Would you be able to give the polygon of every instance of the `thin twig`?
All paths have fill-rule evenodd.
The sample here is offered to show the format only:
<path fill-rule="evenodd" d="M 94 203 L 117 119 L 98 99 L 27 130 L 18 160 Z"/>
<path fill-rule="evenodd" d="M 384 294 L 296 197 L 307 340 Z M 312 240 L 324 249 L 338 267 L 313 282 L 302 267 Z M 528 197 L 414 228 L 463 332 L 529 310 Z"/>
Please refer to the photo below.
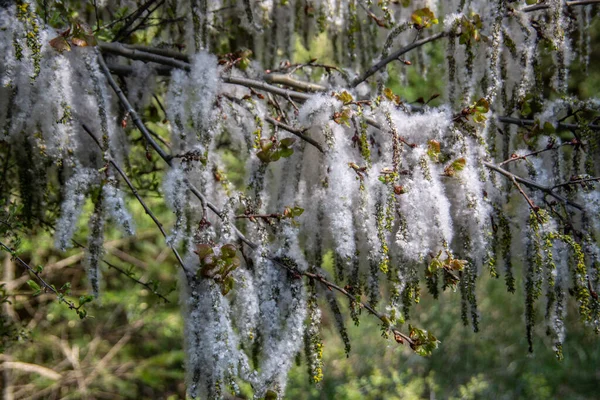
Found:
<path fill-rule="evenodd" d="M 0 245 L 10 254 L 12 258 L 16 260 L 32 274 L 36 277 L 36 278 L 42 285 L 45 289 L 53 293 L 58 298 L 59 302 L 65 303 L 68 307 L 70 309 L 77 311 L 81 308 L 81 305 L 77 306 L 72 302 L 66 299 L 63 294 L 58 291 L 54 286 L 46 282 L 40 275 L 40 273 L 17 255 L 16 255 L 15 251 L 0 241 Z"/>
<path fill-rule="evenodd" d="M 378 311 L 368 304 L 360 301 L 356 301 L 356 296 L 352 294 L 345 289 L 328 280 L 321 274 L 317 274 L 309 272 L 303 272 L 303 276 L 304 275 L 310 278 L 319 282 L 329 289 L 335 290 L 344 295 L 352 301 L 358 303 L 360 307 L 365 309 L 382 321 L 383 323 L 387 323 L 387 316 L 378 312 Z M 410 345 L 414 344 L 413 340 L 408 336 L 398 330 L 398 328 L 392 326 L 390 329 L 393 333 L 399 335 Z"/>
<path fill-rule="evenodd" d="M 309 92 L 322 92 L 328 89 L 324 86 L 313 83 L 295 79 L 291 75 L 285 74 L 281 74 L 271 73 L 269 74 L 264 74 L 263 79 L 267 82 L 273 84 L 279 84 L 301 90 Z"/>
<path fill-rule="evenodd" d="M 161 223 L 160 222 L 149 208 L 125 173 L 120 167 L 114 160 L 110 155 L 108 161 L 112 165 L 122 178 L 125 182 L 142 207 L 143 207 L 146 214 L 149 215 L 165 239 L 168 237 Z M 172 246 L 169 245 L 178 262 L 181 266 L 184 271 L 187 272 L 187 270 L 183 261 L 177 250 Z M 100 143 L 98 140 L 88 127 L 84 124 L 81 124 L 84 130 L 94 141 L 100 147 Z M 154 142 L 157 147 L 158 145 Z"/>
<path fill-rule="evenodd" d="M 424 38 L 396 51 L 384 59 L 380 61 L 371 67 L 360 76 L 355 79 L 350 86 L 354 88 L 391 62 L 398 59 L 402 55 L 413 49 L 434 41 L 439 39 L 448 35 L 446 32 L 440 32 L 440 33 L 432 35 L 426 38 Z"/>
<path fill-rule="evenodd" d="M 532 126 L 536 124 L 536 121 L 529 119 L 523 119 L 511 117 L 504 116 L 500 116 L 496 118 L 499 122 L 519 125 L 520 126 Z M 558 128 L 569 130 L 579 129 L 582 127 L 577 124 L 570 124 L 560 122 L 562 123 L 558 123 Z M 589 124 L 587 127 L 592 130 L 600 130 L 600 125 Z"/>
<path fill-rule="evenodd" d="M 165 151 L 156 143 L 151 134 L 141 120 L 138 114 L 129 102 L 121 89 L 110 75 L 110 72 L 100 52 L 97 52 L 98 60 L 100 68 L 106 77 L 109 84 L 119 99 L 125 110 L 131 117 L 135 125 L 136 125 L 147 141 L 155 150 L 159 155 L 162 158 L 171 166 L 171 156 L 165 153 Z"/>
<path fill-rule="evenodd" d="M 489 162 L 483 162 L 483 165 L 501 174 L 510 179 L 515 179 L 517 182 L 525 184 L 527 186 L 540 190 L 545 193 L 557 199 L 562 203 L 569 205 L 580 210 L 585 208 L 579 204 L 572 201 L 553 191 L 552 188 L 542 185 L 534 181 L 520 177 L 496 165 Z"/>
<path fill-rule="evenodd" d="M 303 102 L 310 99 L 312 95 L 308 94 L 302 93 L 287 89 L 283 89 L 273 85 L 271 85 L 263 81 L 256 80 L 247 78 L 237 77 L 226 77 L 228 76 L 222 78 L 225 83 L 227 83 L 244 86 L 251 88 L 262 90 L 281 96 L 287 99 L 292 99 L 298 101 Z"/>
<path fill-rule="evenodd" d="M 534 156 L 547 151 L 559 149 L 560 147 L 568 145 L 572 145 L 572 143 L 570 142 L 564 142 L 556 146 L 554 146 L 554 144 L 543 149 L 538 150 L 521 156 L 515 156 L 503 161 L 497 166 L 502 167 L 505 165 L 514 161 L 521 160 L 525 160 L 529 157 Z"/>
<path fill-rule="evenodd" d="M 589 177 L 591 178 L 586 178 L 570 180 L 570 181 L 559 184 L 556 185 L 551 188 L 554 189 L 566 186 L 580 184 L 591 182 L 595 182 L 600 181 L 600 177 Z"/>
<path fill-rule="evenodd" d="M 124 34 L 128 33 L 128 30 L 131 26 L 151 5 L 158 0 L 149 0 L 143 4 L 134 12 L 127 17 L 124 26 L 117 32 L 113 41 L 117 41 L 127 36 Z"/>
<path fill-rule="evenodd" d="M 119 43 L 107 43 L 103 42 L 98 44 L 98 48 L 103 52 L 115 54 L 131 59 L 151 62 L 188 71 L 191 71 L 191 65 L 186 62 L 165 56 L 127 47 Z M 240 77 L 224 76 L 222 78 L 223 82 L 233 84 L 245 86 L 251 88 L 262 90 L 298 101 L 307 101 L 311 96 L 307 94 L 280 88 L 263 81 Z M 110 66 L 115 70 L 128 71 L 128 69 L 121 66 Z"/>
<path fill-rule="evenodd" d="M 190 71 L 191 67 L 190 63 L 176 59 L 172 57 L 158 54 L 154 54 L 150 52 L 141 50 L 136 47 L 129 47 L 117 42 L 113 43 L 99 42 L 97 47 L 103 52 L 119 55 L 130 59 L 151 62 L 189 71 Z"/>
<path fill-rule="evenodd" d="M 150 292 L 159 297 L 166 303 L 170 303 L 170 301 L 164 296 L 153 288 L 147 283 L 139 280 L 136 278 L 131 274 L 117 266 L 105 260 L 102 261 L 107 264 L 110 268 L 112 268 L 116 270 L 138 284 L 143 286 L 147 288 Z"/>
<path fill-rule="evenodd" d="M 304 130 L 297 129 L 266 115 L 265 120 L 266 122 L 287 131 L 291 133 L 310 144 L 316 148 L 322 153 L 324 153 L 322 146 L 315 140 L 306 135 Z M 233 96 L 225 94 L 224 96 L 231 101 L 241 107 L 245 110 L 249 112 L 250 111 L 246 108 L 241 100 Z"/>
<path fill-rule="evenodd" d="M 565 4 L 568 7 L 582 6 L 596 4 L 600 4 L 600 0 L 584 0 L 580 1 L 566 1 Z M 550 8 L 550 5 L 546 3 L 547 4 L 537 4 L 529 6 L 524 7 L 519 11 L 524 12 L 530 12 Z"/>
<path fill-rule="evenodd" d="M 320 143 L 304 134 L 304 130 L 299 130 L 278 121 L 271 117 L 265 117 L 265 121 L 273 125 L 281 128 L 293 134 L 310 144 L 316 148 L 322 153 L 325 153 Z"/>
<path fill-rule="evenodd" d="M 530 208 L 535 214 L 537 219 L 540 224 L 544 224 L 542 218 L 538 215 L 539 207 L 535 205 L 528 195 L 527 195 L 517 181 L 514 176 L 511 179 L 511 180 L 520 193 L 524 198 L 528 204 Z"/>

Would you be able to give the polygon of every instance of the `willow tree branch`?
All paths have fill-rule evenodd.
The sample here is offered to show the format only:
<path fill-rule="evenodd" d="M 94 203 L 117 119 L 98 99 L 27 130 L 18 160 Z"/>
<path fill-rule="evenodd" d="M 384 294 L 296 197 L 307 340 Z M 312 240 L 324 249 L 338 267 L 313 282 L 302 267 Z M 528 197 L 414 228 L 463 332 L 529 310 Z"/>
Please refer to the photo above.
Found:
<path fill-rule="evenodd" d="M 77 306 L 72 302 L 66 299 L 63 294 L 58 291 L 54 286 L 49 284 L 43 279 L 38 271 L 32 267 L 26 262 L 16 255 L 15 251 L 2 242 L 0 240 L 0 245 L 10 254 L 12 258 L 16 260 L 32 274 L 36 277 L 37 280 L 41 283 L 45 290 L 47 290 L 51 292 L 58 298 L 59 302 L 65 303 L 68 307 L 70 309 L 77 311 L 81 308 L 81 305 Z"/>
<path fill-rule="evenodd" d="M 582 1 L 566 1 L 565 3 L 567 7 L 583 6 L 588 5 L 596 4 L 600 4 L 600 0 L 584 0 Z M 519 10 L 522 12 L 531 12 L 539 10 L 551 8 L 549 4 L 535 4 L 537 5 L 526 6 Z"/>
<path fill-rule="evenodd" d="M 148 143 L 167 164 L 169 167 L 173 167 L 172 156 L 167 154 L 154 140 L 145 125 L 131 105 L 127 98 L 112 77 L 108 68 L 101 54 L 98 52 L 98 59 L 101 70 L 105 76 L 110 86 L 117 95 L 122 106 L 131 116 L 134 123 L 146 139 Z M 219 218 L 223 219 L 223 214 L 215 205 L 208 201 L 204 194 L 199 191 L 186 177 L 184 181 L 192 193 L 201 201 L 203 208 L 208 208 L 216 214 Z M 250 241 L 232 224 L 232 228 L 241 240 L 255 250 L 258 246 Z"/>
<path fill-rule="evenodd" d="M 316 148 L 322 153 L 324 153 L 322 146 L 316 141 L 308 136 L 304 134 L 304 130 L 297 129 L 293 127 L 279 121 L 269 116 L 265 116 L 265 121 L 270 124 L 280 128 L 291 133 L 310 144 Z M 227 94 L 223 95 L 233 103 L 237 105 L 245 111 L 250 112 L 245 106 L 242 101 L 234 96 Z"/>
<path fill-rule="evenodd" d="M 190 59 L 188 55 L 174 50 L 154 47 L 144 46 L 146 45 L 141 45 L 121 44 L 125 47 L 129 49 L 141 51 L 169 58 L 172 58 L 183 62 L 190 63 Z"/>
<path fill-rule="evenodd" d="M 309 92 L 322 92 L 328 89 L 324 86 L 313 83 L 295 79 L 289 74 L 281 74 L 272 73 L 263 75 L 263 79 L 267 82 L 271 84 L 279 84 L 301 90 Z"/>
<path fill-rule="evenodd" d="M 529 119 L 523 119 L 512 117 L 502 116 L 498 116 L 497 119 L 499 122 L 511 124 L 515 124 L 521 126 L 532 126 L 536 124 L 536 121 Z M 558 128 L 569 130 L 579 129 L 582 127 L 577 124 L 566 123 L 558 122 Z M 600 130 L 600 125 L 592 124 L 586 125 L 589 129 L 597 131 Z"/>
<path fill-rule="evenodd" d="M 161 223 L 160 222 L 149 208 L 132 183 L 125 173 L 120 167 L 114 160 L 110 155 L 108 161 L 115 169 L 125 182 L 142 207 L 147 215 L 151 218 L 165 239 L 168 237 Z M 170 248 L 184 271 L 184 272 L 188 272 L 183 261 L 177 250 L 172 246 L 169 245 L 169 249 Z M 84 124 L 81 124 L 84 130 L 94 141 L 100 147 L 100 143 L 98 140 L 88 127 Z"/>
<path fill-rule="evenodd" d="M 584 210 L 584 207 L 577 203 L 573 202 L 552 190 L 552 188 L 547 186 L 542 185 L 536 182 L 516 175 L 496 165 L 489 162 L 483 162 L 483 165 L 490 169 L 503 175 L 512 181 L 513 179 L 517 182 L 522 183 L 527 186 L 541 191 L 553 197 L 558 200 L 562 203 L 569 205 L 580 210 Z"/>
<path fill-rule="evenodd" d="M 137 19 L 158 0 L 149 0 L 143 4 L 135 11 L 127 17 L 124 26 L 116 33 L 114 41 L 117 41 L 127 36 L 128 32 L 130 28 Z M 162 4 L 165 1 L 161 1 Z"/>
<path fill-rule="evenodd" d="M 556 146 L 553 144 L 543 149 L 535 151 L 519 156 L 514 155 L 510 158 L 501 162 L 497 167 L 503 167 L 509 163 L 519 160 L 525 160 L 529 157 L 535 156 L 542 153 L 553 150 L 556 150 L 563 146 L 574 145 L 570 142 L 564 142 Z"/>
<path fill-rule="evenodd" d="M 117 95 L 123 107 L 130 112 L 133 121 L 145 137 L 149 137 L 150 135 L 146 128 L 122 91 L 118 86 L 112 77 L 108 68 L 100 53 L 98 57 L 101 69 L 111 87 Z M 324 276 L 304 271 L 300 271 L 283 263 L 273 256 L 265 254 L 264 257 L 277 265 L 286 269 L 295 275 L 301 276 L 305 276 L 310 279 L 315 280 L 330 289 L 334 289 L 348 297 L 353 301 L 356 301 L 355 297 L 344 289 L 325 279 Z M 185 181 L 190 191 L 220 219 L 224 221 L 224 215 L 215 205 L 208 201 L 206 197 L 186 178 Z M 258 245 L 250 240 L 232 223 L 231 228 L 239 239 L 253 250 L 259 249 Z M 154 140 L 147 141 L 157 152 L 162 159 L 172 168 L 172 157 L 167 155 L 158 145 Z M 385 316 L 376 311 L 374 308 L 367 304 L 359 302 L 360 305 L 383 322 L 385 323 Z M 410 337 L 402 333 L 395 327 L 388 328 L 396 335 L 400 336 L 408 343 L 412 345 L 414 343 Z M 227 83 L 254 81 L 243 78 L 229 78 L 234 80 Z M 309 95 L 272 87 L 278 90 L 293 93 L 298 95 L 307 96 L 303 99 L 309 98 Z M 263 85 L 272 86 L 263 82 L 258 88 L 263 88 Z"/>
<path fill-rule="evenodd" d="M 263 81 L 253 79 L 237 77 L 226 76 L 222 78 L 223 82 L 231 84 L 239 85 L 247 87 L 266 91 L 283 97 L 287 99 L 292 99 L 298 101 L 304 102 L 311 98 L 311 95 L 277 87 L 273 85 L 267 83 Z"/>
<path fill-rule="evenodd" d="M 125 57 L 129 59 L 151 62 L 189 71 L 191 67 L 189 63 L 184 61 L 179 60 L 173 57 L 159 54 L 155 54 L 135 47 L 126 46 L 120 43 L 114 43 L 100 42 L 97 46 L 102 52 L 114 54 Z"/>
<path fill-rule="evenodd" d="M 129 76 L 134 74 L 134 68 L 128 65 L 116 64 L 107 64 L 108 67 L 111 73 L 120 76 Z M 164 76 L 168 77 L 172 74 L 173 67 L 168 66 L 164 65 L 155 65 L 153 67 L 155 72 L 160 76 Z"/>
<path fill-rule="evenodd" d="M 110 267 L 114 269 L 136 283 L 148 289 L 152 293 L 160 298 L 166 303 L 170 303 L 170 301 L 164 296 L 153 288 L 152 289 L 151 285 L 136 278 L 130 273 L 111 263 L 105 260 L 102 261 Z"/>
<path fill-rule="evenodd" d="M 191 65 L 186 62 L 169 57 L 140 50 L 136 48 L 129 48 L 119 43 L 103 43 L 98 43 L 98 48 L 103 52 L 119 55 L 131 59 L 155 63 L 188 71 L 191 71 Z M 240 77 L 222 76 L 223 82 L 247 87 L 262 90 L 288 98 L 299 101 L 305 101 L 309 99 L 310 95 L 286 89 L 280 88 L 263 81 Z M 130 72 L 128 69 L 118 66 L 112 69 Z M 296 85 L 300 85 L 300 81 L 294 80 Z"/>
<path fill-rule="evenodd" d="M 575 179 L 562 183 L 558 184 L 552 187 L 552 189 L 573 185 L 582 184 L 582 185 L 586 183 L 596 182 L 600 181 L 600 177 L 590 177 L 588 178 Z"/>
<path fill-rule="evenodd" d="M 324 275 L 308 272 L 304 272 L 301 274 L 319 282 L 323 285 L 330 290 L 335 290 L 348 298 L 353 302 L 357 302 L 356 296 L 349 292 L 345 289 L 326 279 Z M 379 312 L 368 304 L 360 301 L 358 301 L 359 307 L 366 309 L 370 313 L 375 316 L 379 319 L 384 323 L 388 323 L 389 320 L 387 316 Z M 409 345 L 413 345 L 414 341 L 410 337 L 403 333 L 395 326 L 391 326 L 389 329 L 393 333 L 398 335 L 402 337 Z"/>
<path fill-rule="evenodd" d="M 102 55 L 98 51 L 98 61 L 101 69 L 111 87 L 119 99 L 123 107 L 142 134 L 146 140 L 155 150 L 159 155 L 162 158 L 171 166 L 171 156 L 166 153 L 156 142 L 140 118 L 138 114 L 132 106 L 121 89 L 116 83 L 112 77 Z"/>
<path fill-rule="evenodd" d="M 354 88 L 391 62 L 398 59 L 401 56 L 409 51 L 428 43 L 432 42 L 448 35 L 446 32 L 440 32 L 440 33 L 432 35 L 426 38 L 416 41 L 405 47 L 394 52 L 384 59 L 380 61 L 372 66 L 360 76 L 353 81 L 351 85 Z"/>
<path fill-rule="evenodd" d="M 538 212 L 539 211 L 539 207 L 535 205 L 531 199 L 525 192 L 517 181 L 514 175 L 511 179 L 511 180 L 520 193 L 526 201 L 529 207 L 534 213 L 536 217 L 536 218 L 540 224 L 543 224 L 543 221 Z"/>
<path fill-rule="evenodd" d="M 320 143 L 315 140 L 304 134 L 304 131 L 294 128 L 286 124 L 282 123 L 271 117 L 267 116 L 265 119 L 265 121 L 273 125 L 281 128 L 293 134 L 310 144 L 316 148 L 322 153 L 325 153 Z"/>

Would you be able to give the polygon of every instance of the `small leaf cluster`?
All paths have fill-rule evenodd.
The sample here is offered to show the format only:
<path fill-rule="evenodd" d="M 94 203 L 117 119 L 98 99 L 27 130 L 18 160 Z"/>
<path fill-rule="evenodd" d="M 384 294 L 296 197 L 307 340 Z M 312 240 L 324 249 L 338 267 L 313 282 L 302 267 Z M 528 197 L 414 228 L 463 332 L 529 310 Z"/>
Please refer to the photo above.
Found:
<path fill-rule="evenodd" d="M 386 87 L 383 91 L 383 95 L 390 101 L 394 103 L 397 107 L 398 106 L 403 103 L 402 102 L 399 95 L 394 94 L 394 93 L 391 88 Z"/>
<path fill-rule="evenodd" d="M 221 285 L 221 294 L 226 295 L 233 287 L 234 280 L 230 274 L 234 271 L 241 265 L 241 261 L 237 254 L 237 248 L 232 244 L 226 244 L 221 246 L 219 254 L 216 254 L 213 247 L 209 244 L 198 244 L 195 253 L 199 256 L 200 262 L 200 267 L 196 275 L 206 278 L 209 278 Z"/>
<path fill-rule="evenodd" d="M 470 19 L 465 16 L 463 16 L 460 21 L 460 28 L 459 43 L 462 44 L 468 45 L 472 44 L 472 41 L 477 42 L 481 40 L 487 43 L 488 39 L 487 37 L 479 32 L 482 28 L 482 23 L 480 15 L 473 12 Z"/>
<path fill-rule="evenodd" d="M 278 141 L 274 136 L 269 139 L 260 139 L 259 144 L 260 149 L 256 154 L 259 159 L 264 163 L 268 163 L 278 161 L 281 157 L 285 158 L 290 157 L 293 153 L 293 149 L 290 147 L 295 143 L 296 139 L 294 138 L 285 138 Z"/>
<path fill-rule="evenodd" d="M 344 105 L 347 105 L 353 102 L 354 100 L 353 96 L 348 92 L 346 91 L 344 91 L 340 93 L 334 93 L 334 97 L 339 100 L 343 102 Z"/>
<path fill-rule="evenodd" d="M 436 24 L 439 22 L 432 11 L 427 7 L 417 10 L 411 15 L 411 19 L 413 23 L 415 29 L 419 30 L 431 27 L 431 25 Z"/>
<path fill-rule="evenodd" d="M 378 177 L 379 181 L 380 181 L 385 184 L 390 184 L 394 182 L 398 179 L 398 174 L 390 169 L 390 168 L 385 167 L 387 168 L 383 168 L 380 172 L 380 176 Z"/>
<path fill-rule="evenodd" d="M 50 40 L 49 44 L 55 49 L 60 52 L 65 51 L 70 51 L 72 46 L 80 47 L 95 46 L 97 43 L 96 39 L 90 26 L 85 23 L 80 21 L 76 21 L 66 30 L 56 37 Z"/>
<path fill-rule="evenodd" d="M 237 66 L 240 70 L 245 71 L 250 65 L 250 59 L 254 53 L 248 49 L 243 49 L 232 53 L 228 53 L 220 56 L 219 57 L 218 65 L 224 65 L 226 70 L 230 69 L 234 66 Z"/>
<path fill-rule="evenodd" d="M 452 161 L 444 170 L 444 175 L 449 177 L 453 177 L 455 176 L 457 172 L 461 171 L 465 168 L 466 164 L 466 159 L 462 157 Z"/>
<path fill-rule="evenodd" d="M 350 119 L 352 115 L 352 113 L 350 109 L 346 107 L 345 107 L 339 112 L 334 113 L 333 118 L 334 122 L 340 125 L 343 124 L 349 127 L 350 125 Z"/>
<path fill-rule="evenodd" d="M 410 346 L 416 353 L 422 356 L 426 356 L 431 355 L 432 351 L 436 349 L 440 343 L 434 335 L 424 330 L 417 328 L 409 323 L 409 337 L 411 338 L 412 342 Z"/>
<path fill-rule="evenodd" d="M 303 208 L 295 206 L 296 207 L 285 207 L 282 217 L 285 218 L 293 219 L 293 218 L 301 216 L 303 214 L 304 210 Z"/>
<path fill-rule="evenodd" d="M 452 254 L 446 252 L 446 256 L 445 260 L 442 260 L 442 251 L 440 250 L 437 255 L 433 257 L 426 269 L 426 278 L 433 278 L 441 269 L 444 273 L 444 288 L 449 287 L 455 287 L 459 280 L 455 273 L 463 270 L 468 261 L 454 258 Z"/>
<path fill-rule="evenodd" d="M 352 110 L 347 107 L 343 107 L 340 112 L 335 112 L 333 116 L 333 120 L 338 124 L 343 124 L 349 127 L 350 125 L 350 119 L 352 116 Z M 333 97 L 339 100 L 346 106 L 351 105 L 354 101 L 353 97 L 348 91 L 344 91 L 340 93 L 333 93 Z"/>
<path fill-rule="evenodd" d="M 441 152 L 441 146 L 440 142 L 432 139 L 428 141 L 427 154 L 433 162 L 438 162 Z"/>
<path fill-rule="evenodd" d="M 484 115 L 490 110 L 489 101 L 485 98 L 481 98 L 472 105 L 463 109 L 459 115 L 453 120 L 458 121 L 464 120 L 469 121 L 469 117 L 470 115 L 475 123 L 479 123 L 483 122 L 488 118 Z"/>

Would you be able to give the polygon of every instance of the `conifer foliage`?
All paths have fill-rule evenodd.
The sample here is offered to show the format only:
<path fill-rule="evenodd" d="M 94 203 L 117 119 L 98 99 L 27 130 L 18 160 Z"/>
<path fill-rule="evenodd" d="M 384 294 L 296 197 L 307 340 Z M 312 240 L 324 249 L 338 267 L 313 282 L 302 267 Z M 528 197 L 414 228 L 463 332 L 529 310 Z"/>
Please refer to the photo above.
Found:
<path fill-rule="evenodd" d="M 237 393 L 241 382 L 250 383 L 257 398 L 276 398 L 284 393 L 288 370 L 301 353 L 312 381 L 319 382 L 323 374 L 320 306 L 329 306 L 348 352 L 352 349 L 345 326 L 347 319 L 378 318 L 383 336 L 426 356 L 440 344 L 434 334 L 410 323 L 411 309 L 426 289 L 435 297 L 448 288 L 462 297 L 462 322 L 477 331 L 480 323 L 475 286 L 481 273 L 505 279 L 509 293 L 521 284 L 525 293 L 525 325 L 531 349 L 538 302 L 546 305 L 545 323 L 558 357 L 562 354 L 568 298 L 576 302 L 582 324 L 600 330 L 600 177 L 600 100 L 575 98 L 569 88 L 570 67 L 589 68 L 592 48 L 588 25 L 599 15 L 598 1 L 407 0 L 163 1 L 110 0 L 89 2 L 20 0 L 0 3 L 0 128 L 3 220 L 21 220 L 26 228 L 46 223 L 54 228 L 56 249 L 70 248 L 86 201 L 93 203 L 86 258 L 90 286 L 95 296 L 102 296 L 101 262 L 105 228 L 112 224 L 128 235 L 136 234 L 128 203 L 139 201 L 156 224 L 178 264 L 164 267 L 180 272 L 181 302 L 184 316 L 189 396 L 210 399 Z M 388 87 L 389 70 L 404 73 L 411 67 L 425 75 L 433 68 L 444 68 L 446 85 L 427 99 L 404 99 Z M 293 63 L 296 50 L 319 36 L 332 46 L 331 60 Z M 142 198 L 151 191 L 158 192 L 175 217 L 164 229 Z M 133 179 L 146 165 L 164 170 L 161 184 Z M 230 179 L 225 154 L 233 154 L 245 166 L 243 179 Z M 431 48 L 444 52 L 444 66 L 428 65 Z M 6 235 L 2 248 L 17 257 L 19 248 Z M 332 272 L 321 269 L 326 253 L 335 260 Z M 514 271 L 522 259 L 523 275 Z M 85 318 L 82 307 L 68 302 Z"/>

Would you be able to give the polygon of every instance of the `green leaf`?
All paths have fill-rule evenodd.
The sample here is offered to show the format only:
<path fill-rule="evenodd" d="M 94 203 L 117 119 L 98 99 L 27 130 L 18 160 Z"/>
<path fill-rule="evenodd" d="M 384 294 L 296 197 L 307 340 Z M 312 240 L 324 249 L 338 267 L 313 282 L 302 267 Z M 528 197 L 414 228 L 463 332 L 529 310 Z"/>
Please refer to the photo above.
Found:
<path fill-rule="evenodd" d="M 259 143 L 261 150 L 266 151 L 267 151 L 272 148 L 274 144 L 272 140 L 268 139 L 261 139 Z"/>
<path fill-rule="evenodd" d="M 439 157 L 439 155 L 441 152 L 441 146 L 439 141 L 433 140 L 429 140 L 428 143 L 428 148 L 427 153 L 430 158 L 435 161 L 438 161 Z"/>
<path fill-rule="evenodd" d="M 285 138 L 280 141 L 280 145 L 285 147 L 289 147 L 293 145 L 296 141 L 296 138 L 288 137 L 290 138 Z"/>
<path fill-rule="evenodd" d="M 548 122 L 545 122 L 543 128 L 544 133 L 549 134 L 553 134 L 557 131 L 556 130 L 552 123 Z"/>
<path fill-rule="evenodd" d="M 228 276 L 223 282 L 221 285 L 221 292 L 223 296 L 224 296 L 229 293 L 229 291 L 233 288 L 234 284 L 234 279 L 230 276 Z"/>
<path fill-rule="evenodd" d="M 89 295 L 83 295 L 79 297 L 79 305 L 81 306 L 92 301 L 93 301 L 94 297 L 95 296 Z"/>
<path fill-rule="evenodd" d="M 349 92 L 345 91 L 342 91 L 344 92 L 335 95 L 336 98 L 344 103 L 345 105 L 350 103 L 354 100 L 352 96 Z"/>
<path fill-rule="evenodd" d="M 60 52 L 66 51 L 70 51 L 71 47 L 69 43 L 67 42 L 66 38 L 62 36 L 59 36 L 49 41 L 50 46 Z"/>
<path fill-rule="evenodd" d="M 456 171 L 461 171 L 465 168 L 466 164 L 466 159 L 461 157 L 453 162 L 452 164 L 452 168 Z"/>
<path fill-rule="evenodd" d="M 35 292 L 40 292 L 41 290 L 41 289 L 38 283 L 32 280 L 28 280 L 27 283 L 30 288 Z"/>
<path fill-rule="evenodd" d="M 417 29 L 429 28 L 432 24 L 438 24 L 438 20 L 430 9 L 428 7 L 416 10 L 411 16 L 411 20 Z"/>
<path fill-rule="evenodd" d="M 264 399 L 265 400 L 277 400 L 279 397 L 277 393 L 277 392 L 274 391 L 269 389 L 266 393 Z"/>
<path fill-rule="evenodd" d="M 211 254 L 215 254 L 213 249 L 210 245 L 206 244 L 198 244 L 195 253 L 197 254 L 201 260 Z"/>
<path fill-rule="evenodd" d="M 282 148 L 277 152 L 279 153 L 281 157 L 286 158 L 291 156 L 294 152 L 294 150 L 290 148 L 286 147 Z"/>
<path fill-rule="evenodd" d="M 267 163 L 271 161 L 271 153 L 267 151 L 263 150 L 260 151 L 256 153 L 257 156 L 262 162 Z"/>
<path fill-rule="evenodd" d="M 484 98 L 480 98 L 475 104 L 475 111 L 479 113 L 487 113 L 489 110 L 489 102 Z"/>
<path fill-rule="evenodd" d="M 232 244 L 226 244 L 221 247 L 221 254 L 222 258 L 226 258 L 227 259 L 235 257 L 237 253 L 237 248 Z"/>
<path fill-rule="evenodd" d="M 281 155 L 281 151 L 278 151 L 271 153 L 269 157 L 269 161 L 278 161 L 280 159 Z"/>

